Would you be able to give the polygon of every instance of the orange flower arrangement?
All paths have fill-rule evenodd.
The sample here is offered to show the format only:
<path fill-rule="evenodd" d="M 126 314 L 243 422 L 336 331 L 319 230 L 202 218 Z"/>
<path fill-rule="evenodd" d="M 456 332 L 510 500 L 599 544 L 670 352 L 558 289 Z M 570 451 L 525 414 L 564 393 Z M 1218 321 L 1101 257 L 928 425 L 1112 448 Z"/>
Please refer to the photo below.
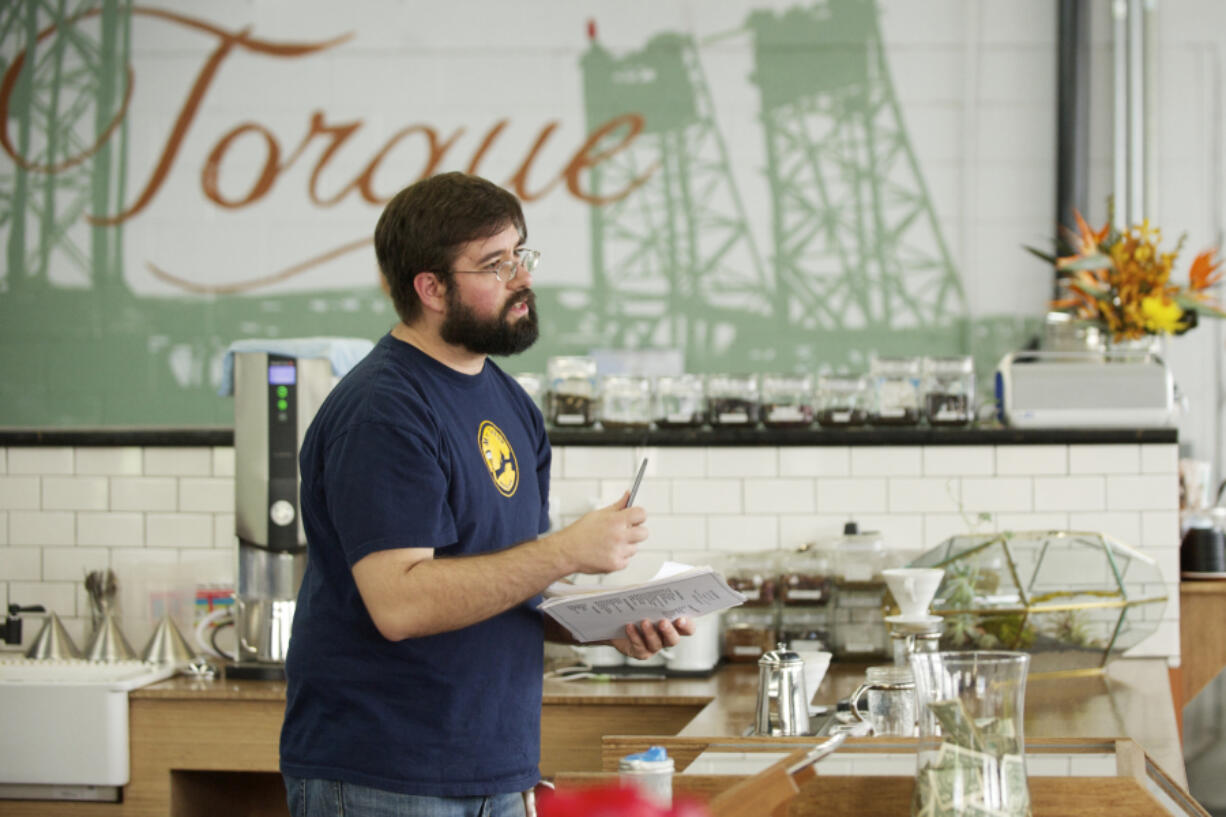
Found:
<path fill-rule="evenodd" d="M 1095 232 L 1076 211 L 1077 231 L 1062 229 L 1065 245 L 1070 252 L 1061 256 L 1049 256 L 1032 248 L 1027 249 L 1055 266 L 1063 294 L 1049 304 L 1053 310 L 1069 312 L 1082 319 L 1099 322 L 1112 333 L 1114 340 L 1134 339 L 1153 334 L 1182 334 L 1196 325 L 1200 314 L 1226 318 L 1226 312 L 1208 291 L 1222 279 L 1221 261 L 1215 259 L 1216 248 L 1197 254 L 1190 267 L 1187 287 L 1180 287 L 1170 282 L 1171 269 L 1184 241 L 1183 236 L 1171 252 L 1160 252 L 1161 231 L 1145 220 L 1120 232 L 1112 229 L 1109 222 Z"/>

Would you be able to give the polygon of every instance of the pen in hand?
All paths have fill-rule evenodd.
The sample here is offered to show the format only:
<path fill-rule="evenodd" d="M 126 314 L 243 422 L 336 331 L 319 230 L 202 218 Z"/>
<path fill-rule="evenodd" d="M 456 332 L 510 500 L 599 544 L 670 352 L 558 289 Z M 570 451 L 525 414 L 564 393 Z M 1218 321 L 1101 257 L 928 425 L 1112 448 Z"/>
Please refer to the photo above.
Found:
<path fill-rule="evenodd" d="M 637 472 L 635 479 L 630 490 L 629 496 L 626 503 L 625 508 L 629 508 L 633 505 L 638 489 L 643 478 L 648 460 L 648 458 L 644 457 Z"/>

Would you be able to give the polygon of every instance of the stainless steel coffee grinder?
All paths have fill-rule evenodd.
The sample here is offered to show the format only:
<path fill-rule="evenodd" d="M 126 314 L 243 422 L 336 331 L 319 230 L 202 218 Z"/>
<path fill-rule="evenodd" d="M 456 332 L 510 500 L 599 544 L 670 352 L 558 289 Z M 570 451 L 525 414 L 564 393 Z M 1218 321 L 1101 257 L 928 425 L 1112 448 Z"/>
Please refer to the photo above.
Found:
<path fill-rule="evenodd" d="M 238 539 L 234 613 L 235 661 L 226 671 L 231 678 L 282 679 L 296 600 L 306 563 L 306 540 L 300 514 L 298 453 L 307 428 L 335 381 L 330 361 L 325 358 L 303 358 L 260 352 L 234 353 L 236 532 Z"/>

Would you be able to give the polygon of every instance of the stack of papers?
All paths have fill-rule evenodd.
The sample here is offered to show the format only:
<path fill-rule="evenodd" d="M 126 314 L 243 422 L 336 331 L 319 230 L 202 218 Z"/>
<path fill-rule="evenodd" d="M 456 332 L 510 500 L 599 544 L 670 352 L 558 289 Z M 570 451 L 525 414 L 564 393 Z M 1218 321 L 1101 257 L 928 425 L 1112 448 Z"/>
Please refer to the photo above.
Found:
<path fill-rule="evenodd" d="M 625 637 L 625 625 L 647 619 L 651 621 L 672 620 L 682 616 L 697 617 L 741 604 L 745 601 L 745 596 L 729 587 L 721 574 L 709 566 L 697 567 L 667 561 L 650 581 L 618 587 L 588 587 L 556 582 L 546 589 L 540 609 L 558 621 L 581 643 Z"/>

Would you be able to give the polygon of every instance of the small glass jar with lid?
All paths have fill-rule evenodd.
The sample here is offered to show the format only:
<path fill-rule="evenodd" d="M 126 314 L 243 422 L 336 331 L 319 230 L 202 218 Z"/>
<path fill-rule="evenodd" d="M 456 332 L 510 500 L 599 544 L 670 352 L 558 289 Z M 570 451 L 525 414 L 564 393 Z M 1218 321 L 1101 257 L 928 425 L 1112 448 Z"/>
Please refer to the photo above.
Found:
<path fill-rule="evenodd" d="M 761 391 L 762 407 L 761 411 L 763 424 L 770 428 L 806 428 L 812 424 L 814 417 L 812 376 L 805 374 L 767 374 L 762 376 Z"/>
<path fill-rule="evenodd" d="M 596 417 L 596 362 L 592 357 L 578 356 L 559 356 L 549 358 L 547 365 L 547 377 L 549 385 L 549 406 L 548 419 L 555 427 L 589 427 L 594 424 Z"/>
<path fill-rule="evenodd" d="M 833 554 L 829 551 L 808 546 L 802 550 L 784 554 L 780 561 L 779 574 L 780 599 L 785 606 L 814 606 L 827 604 L 831 596 L 834 563 Z"/>
<path fill-rule="evenodd" d="M 547 390 L 544 375 L 537 373 L 521 373 L 513 376 L 517 383 L 524 389 L 538 409 L 544 414 Z"/>
<path fill-rule="evenodd" d="M 662 375 L 657 377 L 655 383 L 655 404 L 654 415 L 657 426 L 661 428 L 689 428 L 701 426 L 705 421 L 705 403 L 703 379 L 699 375 L 687 374 L 679 375 Z"/>
<path fill-rule="evenodd" d="M 775 648 L 777 641 L 776 616 L 772 609 L 748 609 L 737 607 L 725 611 L 723 615 L 723 656 L 729 663 L 756 663 L 764 653 Z"/>
<path fill-rule="evenodd" d="M 830 622 L 832 614 L 829 607 L 786 607 L 780 608 L 779 619 L 779 639 L 794 651 L 809 650 L 828 651 L 831 645 L 831 631 Z"/>
<path fill-rule="evenodd" d="M 891 565 L 891 554 L 886 548 L 884 536 L 879 532 L 860 532 L 858 524 L 853 521 L 845 523 L 843 535 L 824 541 L 825 548 L 831 555 L 833 576 L 836 587 L 844 587 L 865 585 L 871 587 L 873 591 L 883 595 L 885 584 L 881 571 Z"/>
<path fill-rule="evenodd" d="M 975 413 L 974 397 L 975 393 L 975 380 L 973 358 L 969 356 L 953 356 L 949 357 L 926 357 L 923 361 L 923 378 L 924 410 L 928 423 L 933 426 L 965 426 L 973 421 Z"/>
<path fill-rule="evenodd" d="M 600 380 L 600 410 L 599 415 L 602 426 L 607 429 L 641 430 L 650 427 L 652 408 L 651 382 L 647 377 L 636 375 L 605 375 Z"/>
<path fill-rule="evenodd" d="M 731 554 L 728 558 L 725 572 L 727 585 L 745 596 L 744 606 L 772 606 L 778 598 L 778 555 L 773 551 L 765 552 L 750 552 Z"/>
<path fill-rule="evenodd" d="M 921 414 L 921 359 L 916 357 L 877 357 L 870 363 L 870 373 L 874 394 L 874 403 L 869 421 L 874 425 L 912 426 L 918 424 Z"/>
<path fill-rule="evenodd" d="M 760 406 L 758 377 L 753 374 L 711 374 L 706 377 L 706 395 L 708 419 L 712 427 L 752 427 L 758 425 Z"/>
<path fill-rule="evenodd" d="M 872 401 L 872 393 L 871 386 L 867 378 L 861 375 L 824 375 L 818 378 L 816 419 L 821 426 L 834 428 L 866 425 L 868 421 L 869 411 Z"/>

